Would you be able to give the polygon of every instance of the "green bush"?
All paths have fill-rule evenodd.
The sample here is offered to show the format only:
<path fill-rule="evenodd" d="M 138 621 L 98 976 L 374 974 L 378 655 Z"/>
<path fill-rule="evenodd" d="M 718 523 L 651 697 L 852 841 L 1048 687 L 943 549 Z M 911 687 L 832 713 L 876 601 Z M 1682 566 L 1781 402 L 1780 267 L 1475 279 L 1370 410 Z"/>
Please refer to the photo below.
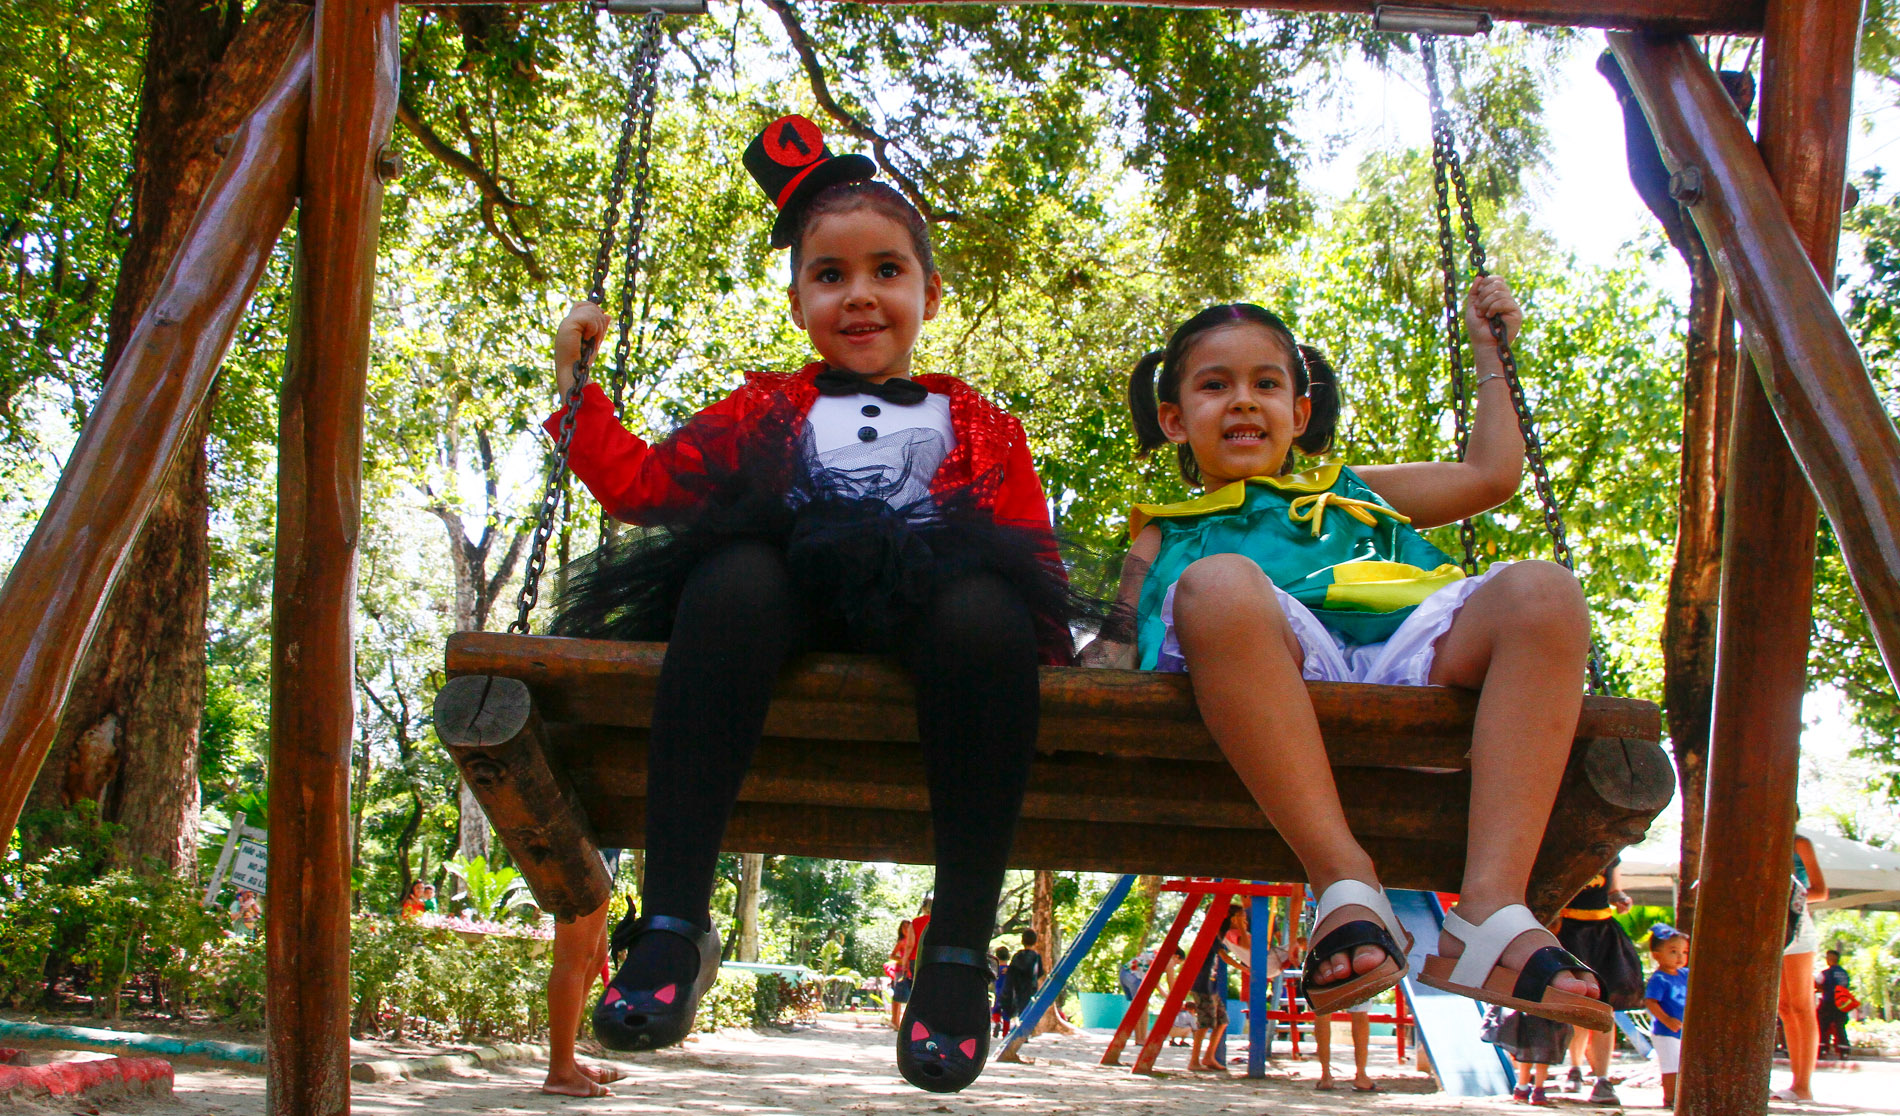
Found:
<path fill-rule="evenodd" d="M 695 1029 L 703 1034 L 729 1028 L 784 1024 L 815 1019 L 822 1002 L 823 984 L 818 981 L 795 982 L 775 973 L 758 974 L 723 968 L 699 1008 Z"/>
<path fill-rule="evenodd" d="M 96 1013 L 115 1020 L 121 1016 L 126 985 L 137 981 L 153 991 L 154 1007 L 174 1012 L 194 1001 L 206 976 L 207 947 L 223 937 L 225 922 L 220 913 L 203 911 L 192 883 L 173 874 L 99 870 L 83 848 L 61 845 L 27 861 L 12 853 L 0 865 L 0 999 L 16 1008 L 41 999 L 48 980 L 67 974 L 75 990 L 91 995 Z"/>
<path fill-rule="evenodd" d="M 694 1029 L 703 1033 L 738 1027 L 747 1027 L 754 1024 L 757 1007 L 757 976 L 750 972 L 722 969 L 700 1004 Z"/>

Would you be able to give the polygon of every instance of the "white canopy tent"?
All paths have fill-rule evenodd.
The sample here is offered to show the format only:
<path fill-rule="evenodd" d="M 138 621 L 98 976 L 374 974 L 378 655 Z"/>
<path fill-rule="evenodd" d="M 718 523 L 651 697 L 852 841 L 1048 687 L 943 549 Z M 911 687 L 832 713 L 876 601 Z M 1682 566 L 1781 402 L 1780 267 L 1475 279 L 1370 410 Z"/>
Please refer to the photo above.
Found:
<path fill-rule="evenodd" d="M 1900 854 L 1807 828 L 1797 828 L 1797 833 L 1811 840 L 1830 893 L 1828 899 L 1814 905 L 1818 909 L 1843 909 L 1900 910 Z M 1673 849 L 1633 848 L 1619 866 L 1623 889 L 1639 904 L 1674 907 L 1679 863 Z"/>

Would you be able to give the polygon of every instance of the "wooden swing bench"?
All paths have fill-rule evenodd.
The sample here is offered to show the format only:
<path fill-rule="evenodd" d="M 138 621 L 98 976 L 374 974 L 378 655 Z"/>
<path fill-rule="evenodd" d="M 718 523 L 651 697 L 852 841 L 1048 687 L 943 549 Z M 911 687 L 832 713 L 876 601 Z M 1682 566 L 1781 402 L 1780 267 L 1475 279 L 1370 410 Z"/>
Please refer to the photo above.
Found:
<path fill-rule="evenodd" d="M 445 660 L 450 679 L 436 701 L 436 727 L 542 907 L 563 920 L 593 910 L 611 894 L 597 848 L 643 845 L 647 728 L 665 645 L 466 631 L 450 637 Z M 1305 878 L 1299 862 L 1265 819 L 1205 729 L 1183 675 L 1124 670 L 1044 667 L 1038 751 L 1012 853 L 1014 867 L 1295 881 Z M 929 804 L 909 680 L 895 665 L 870 655 L 808 655 L 786 670 L 726 835 L 725 850 L 915 863 L 932 861 Z M 1459 887 L 1468 824 L 1469 748 L 1476 695 L 1442 688 L 1313 683 L 1310 688 L 1349 821 L 1390 886 L 1445 891 Z M 1587 696 L 1561 792 L 1536 862 L 1528 901 L 1541 917 L 1550 917 L 1620 850 L 1640 839 L 1674 792 L 1673 768 L 1659 746 L 1660 712 L 1650 701 Z"/>

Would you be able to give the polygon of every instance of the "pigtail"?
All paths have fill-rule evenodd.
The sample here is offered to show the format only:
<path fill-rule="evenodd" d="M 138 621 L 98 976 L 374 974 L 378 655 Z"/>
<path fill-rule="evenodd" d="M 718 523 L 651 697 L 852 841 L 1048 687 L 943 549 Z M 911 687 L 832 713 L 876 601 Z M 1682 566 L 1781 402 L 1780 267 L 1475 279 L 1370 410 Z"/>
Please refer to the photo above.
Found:
<path fill-rule="evenodd" d="M 1169 441 L 1159 422 L 1156 386 L 1156 373 L 1165 361 L 1166 350 L 1157 350 L 1141 358 L 1131 374 L 1127 396 L 1138 444 L 1138 457 L 1145 458 Z"/>
<path fill-rule="evenodd" d="M 1317 456 L 1331 449 L 1338 420 L 1340 401 L 1336 371 L 1321 351 L 1313 346 L 1301 344 L 1296 347 L 1306 373 L 1307 383 L 1306 393 L 1310 401 L 1310 416 L 1305 430 L 1295 441 L 1295 447 L 1308 456 Z"/>

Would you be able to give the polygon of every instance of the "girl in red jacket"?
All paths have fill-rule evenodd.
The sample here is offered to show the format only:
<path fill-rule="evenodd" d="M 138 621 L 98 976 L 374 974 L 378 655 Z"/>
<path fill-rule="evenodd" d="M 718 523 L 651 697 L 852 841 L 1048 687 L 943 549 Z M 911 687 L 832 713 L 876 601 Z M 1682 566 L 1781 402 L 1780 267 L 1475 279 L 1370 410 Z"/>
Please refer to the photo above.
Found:
<path fill-rule="evenodd" d="M 778 209 L 772 244 L 791 249 L 790 311 L 820 357 L 795 373 L 759 373 L 654 446 L 625 430 L 597 385 L 583 388 L 569 463 L 610 514 L 642 527 L 571 574 L 556 630 L 564 635 L 669 640 L 651 724 L 642 919 L 621 932 L 633 945 L 593 1015 L 596 1034 L 610 1048 L 643 1050 L 680 1041 L 718 967 L 720 948 L 708 911 L 722 835 L 761 732 L 773 684 L 788 656 L 811 649 L 871 650 L 896 655 L 916 678 L 918 727 L 928 771 L 937 862 L 936 915 L 917 951 L 913 995 L 899 1027 L 897 1061 L 906 1079 L 929 1091 L 957 1091 L 976 1077 L 988 1053 L 986 948 L 1038 729 L 1038 660 L 1066 661 L 1073 610 L 1052 537 L 1049 513 L 1019 422 L 951 375 L 912 375 L 912 350 L 922 325 L 939 311 L 942 288 L 921 214 L 859 155 L 834 156 L 811 121 L 791 115 L 772 122 L 747 149 L 744 162 Z M 564 394 L 585 341 L 602 338 L 608 321 L 596 305 L 579 303 L 559 328 L 554 353 Z"/>

